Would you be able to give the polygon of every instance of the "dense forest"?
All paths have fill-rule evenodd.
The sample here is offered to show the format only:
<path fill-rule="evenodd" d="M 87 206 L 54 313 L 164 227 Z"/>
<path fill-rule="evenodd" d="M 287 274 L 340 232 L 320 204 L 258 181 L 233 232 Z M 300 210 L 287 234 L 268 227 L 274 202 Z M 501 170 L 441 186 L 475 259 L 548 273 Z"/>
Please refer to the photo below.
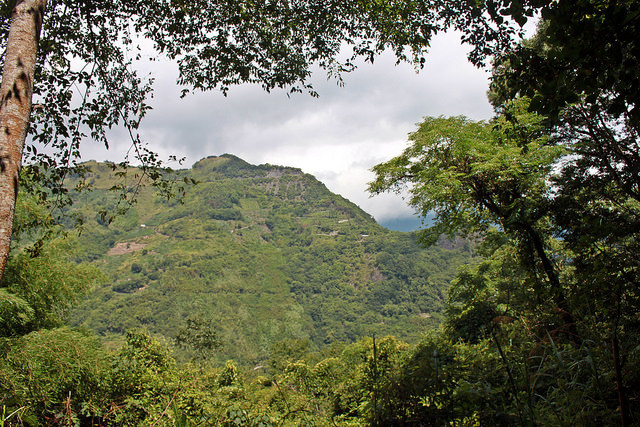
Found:
<path fill-rule="evenodd" d="M 0 110 L 0 275 L 0 400 L 2 425 L 632 425 L 640 423 L 640 244 L 640 84 L 640 6 L 637 1 L 436 1 L 258 2 L 58 1 L 27 0 L 3 3 L 0 16 L 4 64 Z M 434 222 L 415 236 L 387 232 L 349 202 L 327 193 L 320 183 L 299 171 L 266 165 L 253 167 L 232 156 L 204 159 L 189 173 L 165 169 L 136 133 L 151 89 L 131 69 L 128 53 L 135 37 L 150 39 L 156 51 L 178 62 L 184 93 L 248 83 L 317 95 L 307 80 L 314 66 L 336 75 L 354 70 L 357 57 L 371 60 L 386 49 L 420 68 L 433 33 L 458 29 L 475 65 L 493 67 L 489 97 L 496 115 L 486 122 L 460 117 L 426 117 L 417 127 L 403 153 L 375 167 L 371 193 L 409 190 L 411 205 Z M 122 124 L 131 137 L 139 167 L 78 162 L 80 143 L 89 138 L 108 145 L 109 129 Z M 536 36 L 519 41 L 520 28 L 535 15 L 540 19 Z M 258 296 L 280 311 L 259 310 Z M 68 88 L 85 87 L 80 99 Z M 354 55 L 338 59 L 346 46 Z M 415 247 L 414 236 L 429 249 Z"/>

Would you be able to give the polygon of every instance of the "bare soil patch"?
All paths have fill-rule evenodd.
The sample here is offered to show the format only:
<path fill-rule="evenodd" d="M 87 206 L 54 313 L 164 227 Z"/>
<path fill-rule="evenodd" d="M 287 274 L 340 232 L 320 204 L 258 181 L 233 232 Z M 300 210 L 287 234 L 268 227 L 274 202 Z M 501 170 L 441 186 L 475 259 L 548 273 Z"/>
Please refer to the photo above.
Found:
<path fill-rule="evenodd" d="M 141 250 L 145 248 L 146 244 L 135 242 L 122 242 L 117 244 L 108 251 L 107 255 L 120 255 L 135 252 L 133 251 Z"/>

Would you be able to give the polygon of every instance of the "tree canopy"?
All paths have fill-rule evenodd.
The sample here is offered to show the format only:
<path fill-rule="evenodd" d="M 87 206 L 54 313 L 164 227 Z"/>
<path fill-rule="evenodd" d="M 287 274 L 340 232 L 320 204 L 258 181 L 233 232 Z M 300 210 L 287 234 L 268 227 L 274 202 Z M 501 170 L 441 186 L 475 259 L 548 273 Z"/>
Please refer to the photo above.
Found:
<path fill-rule="evenodd" d="M 559 2 L 542 7 L 542 21 L 534 38 L 495 58 L 490 96 L 497 115 L 490 122 L 473 122 L 463 118 L 427 118 L 410 138 L 411 145 L 399 156 L 374 168 L 377 177 L 369 189 L 374 192 L 401 189 L 408 185 L 412 205 L 424 215 L 435 210 L 436 224 L 423 232 L 430 239 L 442 233 L 462 233 L 482 240 L 487 261 L 460 275 L 452 284 L 450 315 L 446 325 L 452 335 L 474 342 L 495 334 L 504 318 L 524 326 L 535 343 L 559 339 L 559 332 L 574 346 L 607 343 L 605 347 L 594 346 L 611 360 L 608 372 L 614 379 L 622 425 L 628 424 L 632 414 L 630 392 L 636 388 L 634 353 L 636 346 L 638 300 L 636 288 L 640 279 L 637 259 L 640 152 L 638 142 L 638 54 L 635 40 L 627 42 L 637 27 L 639 6 L 636 2 L 616 3 Z"/>

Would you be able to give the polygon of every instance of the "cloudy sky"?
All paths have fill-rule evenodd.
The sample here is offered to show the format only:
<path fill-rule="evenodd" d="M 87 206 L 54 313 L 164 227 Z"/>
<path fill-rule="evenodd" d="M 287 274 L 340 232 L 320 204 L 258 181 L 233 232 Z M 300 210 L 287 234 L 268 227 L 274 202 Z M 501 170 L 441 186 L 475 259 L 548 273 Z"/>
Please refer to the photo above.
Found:
<path fill-rule="evenodd" d="M 141 129 L 142 138 L 165 158 L 172 154 L 186 158 L 186 167 L 206 156 L 232 153 L 253 164 L 268 163 L 296 167 L 316 176 L 332 191 L 348 198 L 380 221 L 411 216 L 412 212 L 399 196 L 391 195 L 370 197 L 366 192 L 367 182 L 373 178 L 371 167 L 400 153 L 406 145 L 407 136 L 424 116 L 465 115 L 473 119 L 487 119 L 493 114 L 486 98 L 488 73 L 475 68 L 467 62 L 466 51 L 455 34 L 442 34 L 434 40 L 425 68 L 417 73 L 409 63 L 396 66 L 393 55 L 378 57 L 374 64 L 363 64 L 354 72 L 344 77 L 345 85 L 340 87 L 320 72 L 314 76 L 314 86 L 321 98 L 313 98 L 306 94 L 297 94 L 287 97 L 286 91 L 277 91 L 267 94 L 254 85 L 233 87 L 226 98 L 219 92 L 192 94 L 183 99 L 179 98 L 180 90 L 175 83 L 177 71 L 170 63 L 155 62 L 148 66 L 155 79 L 155 94 L 151 103 L 153 110 L 147 117 Z M 89 145 L 83 155 L 84 159 L 107 160 L 121 160 L 128 145 L 124 136 L 107 153 Z"/>

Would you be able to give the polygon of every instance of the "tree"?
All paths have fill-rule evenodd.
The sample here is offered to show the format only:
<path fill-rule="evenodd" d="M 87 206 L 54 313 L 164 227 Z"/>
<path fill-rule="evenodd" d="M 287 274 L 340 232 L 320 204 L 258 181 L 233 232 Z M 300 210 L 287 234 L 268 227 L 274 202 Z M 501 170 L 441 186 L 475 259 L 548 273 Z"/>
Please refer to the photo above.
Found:
<path fill-rule="evenodd" d="M 639 11 L 640 5 L 638 1 L 617 2 L 613 1 L 596 2 L 591 0 L 580 0 L 569 2 L 552 2 L 541 9 L 542 23 L 536 36 L 531 42 L 521 44 L 500 56 L 498 63 L 509 64 L 493 78 L 508 81 L 510 96 L 517 94 L 532 97 L 533 108 L 555 119 L 567 105 L 581 101 L 591 104 L 598 110 L 616 117 L 623 115 L 630 117 L 637 127 L 640 119 L 638 74 L 640 67 L 640 46 L 636 36 L 640 26 Z"/>
<path fill-rule="evenodd" d="M 557 235 L 561 238 L 563 249 L 570 257 L 571 279 L 589 302 L 580 301 L 583 325 L 591 329 L 590 334 L 610 343 L 609 356 L 613 362 L 622 424 L 629 424 L 630 414 L 626 390 L 637 389 L 636 366 L 627 362 L 637 344 L 633 336 L 638 330 L 633 317 L 640 304 L 636 290 L 640 277 L 637 255 L 638 245 L 640 186 L 640 121 L 638 76 L 640 72 L 638 44 L 635 35 L 638 30 L 639 2 L 603 2 L 579 1 L 570 7 L 560 4 L 543 15 L 545 19 L 534 38 L 524 43 L 495 65 L 491 98 L 499 111 L 504 100 L 520 95 L 532 96 L 532 109 L 548 115 L 547 124 L 553 137 L 551 143 L 566 148 L 571 154 L 562 164 L 553 184 L 555 193 L 550 212 Z"/>
<path fill-rule="evenodd" d="M 399 190 L 409 186 L 410 202 L 421 214 L 436 213 L 435 225 L 423 231 L 422 238 L 430 244 L 442 234 L 469 236 L 480 240 L 484 261 L 458 275 L 452 286 L 445 331 L 451 338 L 474 344 L 484 339 L 494 339 L 498 352 L 503 353 L 497 333 L 514 327 L 500 325 L 516 322 L 525 333 L 518 338 L 508 335 L 512 346 L 526 354 L 535 351 L 565 352 L 579 365 L 596 353 L 594 372 L 576 371 L 575 375 L 584 379 L 565 384 L 583 395 L 598 393 L 600 374 L 613 379 L 617 399 L 610 393 L 597 397 L 600 405 L 620 414 L 623 425 L 628 425 L 637 411 L 635 395 L 640 371 L 634 355 L 637 347 L 637 313 L 640 308 L 637 285 L 640 279 L 637 256 L 639 206 L 634 191 L 633 176 L 627 168 L 626 151 L 609 148 L 638 142 L 633 136 L 618 140 L 623 128 L 615 129 L 605 120 L 598 125 L 608 133 L 601 135 L 572 131 L 571 115 L 583 110 L 580 104 L 569 107 L 560 117 L 564 121 L 550 128 L 548 118 L 527 111 L 529 104 L 525 97 L 501 104 L 499 114 L 490 122 L 474 122 L 464 118 L 427 118 L 410 138 L 412 144 L 399 156 L 374 168 L 377 179 L 369 185 L 372 192 Z M 524 363 L 540 372 L 548 369 L 560 378 L 564 373 L 551 366 L 537 365 L 530 355 Z M 565 386 L 549 384 L 546 393 Z M 619 154 L 621 161 L 609 160 Z M 570 345 L 565 351 L 555 347 Z"/>
<path fill-rule="evenodd" d="M 572 314 L 567 301 L 566 290 L 561 281 L 549 226 L 549 220 L 552 168 L 566 152 L 564 148 L 551 145 L 541 117 L 527 112 L 528 103 L 523 99 L 505 105 L 505 113 L 489 123 L 473 122 L 461 117 L 445 118 L 427 118 L 410 138 L 413 143 L 402 155 L 374 167 L 377 178 L 368 189 L 374 193 L 390 190 L 400 191 L 408 184 L 412 184 L 410 204 L 425 216 L 431 212 L 435 213 L 435 224 L 423 232 L 424 242 L 433 243 L 443 234 L 471 236 L 484 239 L 497 226 L 520 254 L 520 263 L 528 272 L 531 289 L 539 299 L 551 299 L 560 313 L 567 333 L 578 339 Z"/>
<path fill-rule="evenodd" d="M 37 425 L 45 423 L 62 424 L 90 423 L 92 418 L 101 418 L 110 413 L 113 407 L 108 395 L 109 354 L 100 343 L 98 338 L 66 327 L 36 331 L 3 344 L 3 357 L 0 363 L 0 387 L 3 397 L 3 406 L 19 408 L 16 424 Z"/>
<path fill-rule="evenodd" d="M 46 4 L 45 0 L 19 1 L 14 8 L 12 25 L 7 38 L 2 81 L 0 88 L 0 233 L 0 278 L 3 275 L 10 247 L 14 213 L 22 154 L 30 116 L 36 63 L 36 55 L 44 10 Z"/>
<path fill-rule="evenodd" d="M 200 362 L 204 362 L 211 357 L 213 353 L 216 349 L 220 348 L 222 344 L 220 339 L 211 319 L 206 317 L 200 313 L 190 316 L 185 319 L 185 325 L 181 327 L 176 336 L 175 341 L 178 346 L 184 348 L 191 348 L 196 354 L 195 359 Z"/>
<path fill-rule="evenodd" d="M 6 268 L 5 275 L 0 282 L 0 323 L 2 327 L 0 337 L 20 336 L 32 331 L 60 326 L 65 323 L 67 312 L 86 292 L 90 286 L 103 280 L 100 272 L 96 269 L 83 264 L 78 264 L 71 259 L 70 241 L 63 239 L 49 241 L 43 248 L 39 257 L 34 258 L 23 250 L 13 250 Z"/>

